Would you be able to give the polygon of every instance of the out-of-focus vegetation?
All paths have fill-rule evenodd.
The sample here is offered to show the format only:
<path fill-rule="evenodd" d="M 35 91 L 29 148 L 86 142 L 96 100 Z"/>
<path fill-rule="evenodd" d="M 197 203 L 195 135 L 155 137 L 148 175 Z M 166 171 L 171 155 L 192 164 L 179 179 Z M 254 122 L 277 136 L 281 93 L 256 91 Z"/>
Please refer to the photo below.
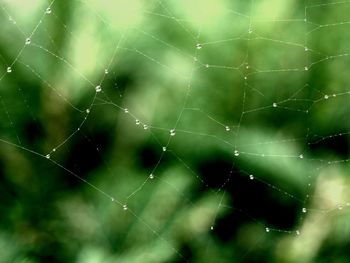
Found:
<path fill-rule="evenodd" d="M 267 0 L 237 1 L 221 0 L 187 1 L 183 0 L 153 1 L 131 0 L 105 1 L 89 0 L 57 1 L 2 0 L 0 6 L 0 262 L 92 262 L 349 262 L 350 229 L 349 218 L 349 106 L 349 2 L 283 1 Z"/>

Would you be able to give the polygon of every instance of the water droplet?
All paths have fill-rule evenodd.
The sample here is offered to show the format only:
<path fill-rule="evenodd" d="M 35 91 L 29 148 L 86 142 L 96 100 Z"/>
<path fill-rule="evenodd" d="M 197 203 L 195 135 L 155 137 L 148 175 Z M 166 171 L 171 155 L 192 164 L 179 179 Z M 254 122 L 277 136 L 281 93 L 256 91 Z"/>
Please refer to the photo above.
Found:
<path fill-rule="evenodd" d="M 104 72 L 106 74 L 108 74 L 109 73 L 108 69 L 105 69 Z"/>
<path fill-rule="evenodd" d="M 170 132 L 170 136 L 175 136 L 176 132 L 175 133 L 175 129 L 171 129 Z"/>
<path fill-rule="evenodd" d="M 305 213 L 307 212 L 307 209 L 306 208 L 302 208 L 302 212 Z"/>
<path fill-rule="evenodd" d="M 150 179 L 154 179 L 154 175 L 151 173 L 149 176 Z"/>
<path fill-rule="evenodd" d="M 342 210 L 343 209 L 343 205 L 341 204 L 339 204 L 338 207 L 339 210 Z"/>
<path fill-rule="evenodd" d="M 135 123 L 136 125 L 140 125 L 140 121 L 137 119 L 136 118 Z"/>
<path fill-rule="evenodd" d="M 300 154 L 299 157 L 301 159 L 303 159 L 304 158 L 303 154 Z"/>
<path fill-rule="evenodd" d="M 246 80 L 249 78 L 246 76 L 243 78 Z"/>
<path fill-rule="evenodd" d="M 250 34 L 254 31 L 251 29 L 249 29 L 248 32 Z"/>
<path fill-rule="evenodd" d="M 27 45 L 29 45 L 31 43 L 31 39 L 30 38 L 26 38 L 25 43 Z"/>
<path fill-rule="evenodd" d="M 129 112 L 127 108 L 125 108 L 124 111 L 126 113 L 128 113 Z"/>
<path fill-rule="evenodd" d="M 246 67 L 246 69 L 249 69 L 250 68 L 248 64 Z"/>
<path fill-rule="evenodd" d="M 228 131 L 230 131 L 230 127 L 229 126 L 225 126 L 225 130 Z"/>
<path fill-rule="evenodd" d="M 250 180 L 254 180 L 254 176 L 252 175 L 249 176 Z"/>
<path fill-rule="evenodd" d="M 305 46 L 304 51 L 307 52 L 308 50 L 307 46 L 306 48 Z"/>
<path fill-rule="evenodd" d="M 272 106 L 276 108 L 277 107 L 277 103 L 273 103 Z"/>
<path fill-rule="evenodd" d="M 235 150 L 234 153 L 235 156 L 239 156 L 239 154 L 240 154 L 238 150 Z"/>
<path fill-rule="evenodd" d="M 46 14 L 51 14 L 52 11 L 50 7 L 49 6 L 46 10 Z"/>
<path fill-rule="evenodd" d="M 202 44 L 198 43 L 197 42 L 196 47 L 197 49 L 201 49 L 202 48 Z"/>
<path fill-rule="evenodd" d="M 95 88 L 96 92 L 101 92 L 102 89 L 100 85 L 97 85 Z"/>
<path fill-rule="evenodd" d="M 128 208 L 126 204 L 123 205 L 123 210 L 127 210 Z"/>
<path fill-rule="evenodd" d="M 324 99 L 328 99 L 330 97 L 328 95 L 324 95 Z"/>
<path fill-rule="evenodd" d="M 205 67 L 208 68 L 209 68 L 209 64 L 205 64 Z"/>
<path fill-rule="evenodd" d="M 196 63 L 198 61 L 197 57 L 195 57 L 193 58 Z"/>
<path fill-rule="evenodd" d="M 86 109 L 86 113 L 89 114 L 90 113 L 90 109 Z"/>
<path fill-rule="evenodd" d="M 271 231 L 270 230 L 267 226 L 265 229 L 265 230 L 267 233 Z"/>
<path fill-rule="evenodd" d="M 214 227 L 212 226 L 211 225 L 210 230 L 214 230 Z"/>
<path fill-rule="evenodd" d="M 7 67 L 7 73 L 11 73 L 12 72 L 12 68 L 11 67 Z"/>
<path fill-rule="evenodd" d="M 51 151 L 56 152 L 56 148 L 52 148 L 54 149 Z"/>
<path fill-rule="evenodd" d="M 305 71 L 308 71 L 309 68 L 306 66 L 304 68 Z"/>
<path fill-rule="evenodd" d="M 114 202 L 116 200 L 112 197 L 111 196 L 111 201 Z"/>
<path fill-rule="evenodd" d="M 143 126 L 144 131 L 145 130 L 149 129 L 148 128 L 148 127 L 145 123 Z"/>
<path fill-rule="evenodd" d="M 166 146 L 162 147 L 163 152 L 164 152 L 168 149 L 165 147 Z"/>
<path fill-rule="evenodd" d="M 300 235 L 300 231 L 298 230 L 296 230 L 296 235 Z"/>
<path fill-rule="evenodd" d="M 45 157 L 48 159 L 50 159 L 51 156 L 49 155 L 51 154 L 47 154 Z"/>

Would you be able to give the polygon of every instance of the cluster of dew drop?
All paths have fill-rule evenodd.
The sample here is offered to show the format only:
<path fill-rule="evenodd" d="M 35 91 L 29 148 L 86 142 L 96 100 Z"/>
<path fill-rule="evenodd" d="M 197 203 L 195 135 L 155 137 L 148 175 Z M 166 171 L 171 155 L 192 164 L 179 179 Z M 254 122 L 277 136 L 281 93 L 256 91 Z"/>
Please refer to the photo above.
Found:
<path fill-rule="evenodd" d="M 102 89 L 101 85 L 97 85 L 94 90 L 98 93 L 102 91 Z M 176 130 L 171 128 L 169 132 L 170 136 L 175 136 L 176 134 Z M 202 49 L 203 45 L 199 43 L 197 43 L 195 47 L 198 50 Z M 31 40 L 29 36 L 27 39 L 26 37 L 25 44 L 27 45 L 31 44 Z M 46 10 L 46 14 L 51 14 L 52 10 L 49 6 Z M 234 156 L 239 156 L 240 154 L 238 150 L 234 150 Z M 7 73 L 11 73 L 13 69 L 9 66 L 8 68 L 7 66 Z M 122 207 L 124 211 L 128 210 L 128 207 L 125 203 Z M 155 177 L 153 173 L 149 174 L 149 179 L 154 179 Z M 268 227 L 266 227 L 264 231 L 268 233 L 272 230 Z M 135 121 L 136 125 L 140 125 L 141 124 L 140 120 L 136 119 Z M 254 175 L 250 174 L 249 177 L 250 180 L 255 180 Z M 148 129 L 148 125 L 144 124 L 143 127 L 144 131 Z M 225 129 L 227 132 L 231 130 L 229 126 L 225 126 Z M 307 213 L 306 207 L 302 208 L 302 213 Z M 275 108 L 279 105 L 275 102 L 271 105 Z M 104 71 L 105 75 L 109 73 L 107 67 Z M 165 152 L 167 149 L 164 145 L 161 149 Z M 299 156 L 300 160 L 304 158 L 303 154 L 300 154 Z M 329 96 L 328 95 L 324 95 L 324 99 L 328 100 Z M 44 156 L 48 159 L 52 157 L 48 154 Z M 249 28 L 248 33 L 250 34 L 253 32 L 251 28 Z M 128 109 L 126 107 L 124 110 L 125 113 L 129 113 Z M 306 65 L 303 70 L 308 71 L 309 69 Z M 300 235 L 300 231 L 296 230 L 295 234 Z M 90 113 L 90 109 L 86 109 L 86 113 L 88 114 Z M 339 205 L 338 209 L 340 210 L 344 207 L 341 205 Z M 207 64 L 203 65 L 207 68 L 209 68 L 209 64 Z M 110 201 L 114 202 L 115 200 L 112 196 Z M 214 226 L 210 226 L 210 230 L 214 230 Z M 306 47 L 305 48 L 305 52 L 306 51 L 310 50 Z M 244 79 L 247 80 L 247 76 L 245 76 Z M 249 69 L 249 67 L 247 64 L 246 68 Z"/>

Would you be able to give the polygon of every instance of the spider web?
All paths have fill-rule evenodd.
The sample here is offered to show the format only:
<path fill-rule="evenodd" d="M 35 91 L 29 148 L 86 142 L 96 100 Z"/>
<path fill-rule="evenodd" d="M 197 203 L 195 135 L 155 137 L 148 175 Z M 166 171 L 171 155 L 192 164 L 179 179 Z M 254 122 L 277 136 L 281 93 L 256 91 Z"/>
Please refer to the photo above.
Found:
<path fill-rule="evenodd" d="M 261 262 L 263 255 L 267 262 L 294 262 L 301 259 L 306 262 L 317 259 L 323 245 L 337 228 L 346 229 L 342 222 L 350 205 L 347 182 L 349 125 L 347 104 L 350 90 L 347 86 L 349 8 L 350 2 L 285 1 L 283 5 L 276 1 L 115 1 L 75 1 L 64 3 L 55 0 L 50 2 L 6 1 L 1 3 L 1 115 L 1 160 L 3 177 L 4 209 L 11 220 L 13 199 L 21 211 L 38 211 L 33 218 L 21 217 L 24 225 L 2 230 L 1 244 L 10 239 L 14 244 L 4 257 L 5 261 L 31 258 L 23 247 L 37 247 L 36 258 L 52 257 L 56 249 L 77 262 L 231 262 Z M 81 247 L 66 244 L 68 239 L 74 239 Z M 52 216 L 45 220 L 43 216 L 53 210 Z M 29 232 L 22 237 L 17 235 L 24 230 Z M 65 222 L 63 226 L 54 226 L 59 221 Z M 346 240 L 347 231 L 340 235 Z M 45 225 L 34 226 L 37 221 Z"/>

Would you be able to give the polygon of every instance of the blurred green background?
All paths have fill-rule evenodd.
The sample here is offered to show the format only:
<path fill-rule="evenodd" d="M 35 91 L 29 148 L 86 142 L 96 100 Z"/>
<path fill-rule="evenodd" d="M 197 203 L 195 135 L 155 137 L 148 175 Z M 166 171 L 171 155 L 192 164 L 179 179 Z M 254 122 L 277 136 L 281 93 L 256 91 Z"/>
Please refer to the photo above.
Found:
<path fill-rule="evenodd" d="M 57 1 L 1 0 L 0 8 L 0 262 L 76 262 L 80 263 L 115 262 L 349 262 L 350 233 L 349 134 L 349 82 L 350 3 L 333 1 L 259 0 L 244 1 L 224 0 L 171 0 L 167 1 L 123 0 L 91 0 Z"/>

